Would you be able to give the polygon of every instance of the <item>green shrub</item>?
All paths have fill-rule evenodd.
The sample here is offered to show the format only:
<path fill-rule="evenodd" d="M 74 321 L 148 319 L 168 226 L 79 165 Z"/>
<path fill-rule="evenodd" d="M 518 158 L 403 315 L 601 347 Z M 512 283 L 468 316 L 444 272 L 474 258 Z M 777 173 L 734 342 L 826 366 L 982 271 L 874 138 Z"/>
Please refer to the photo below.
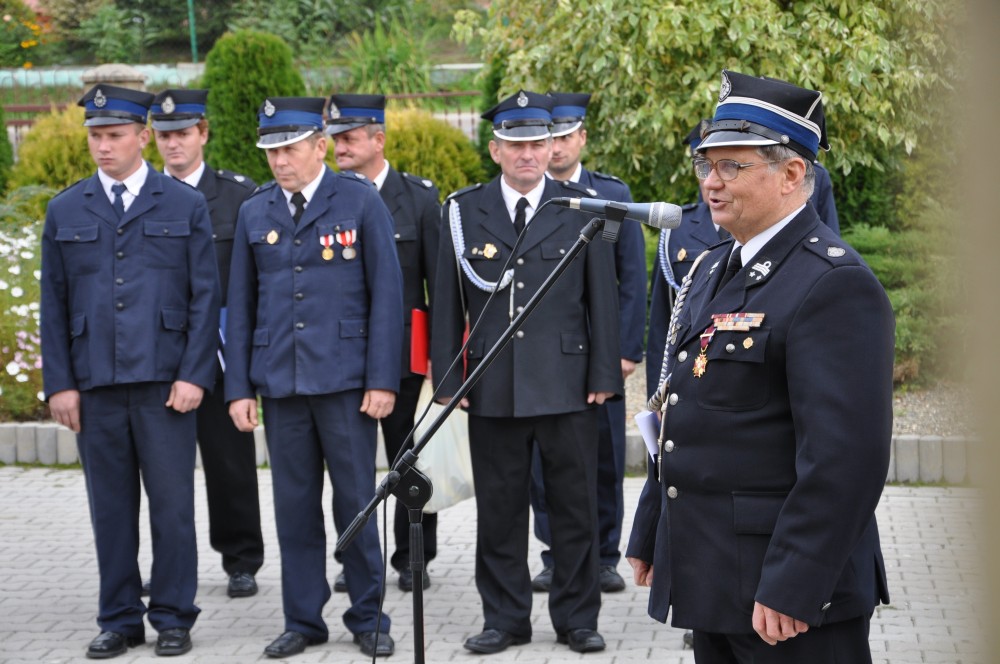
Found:
<path fill-rule="evenodd" d="M 348 36 L 348 45 L 345 53 L 349 72 L 349 89 L 364 94 L 401 94 L 427 92 L 433 89 L 430 76 L 430 59 L 426 47 L 426 38 L 416 35 L 408 19 L 399 20 L 393 15 L 386 29 L 381 21 L 376 21 L 374 28 L 361 34 L 355 32 Z"/>
<path fill-rule="evenodd" d="M 93 173 L 96 168 L 88 149 L 86 131 L 83 126 L 85 110 L 76 106 L 71 106 L 62 111 L 53 111 L 46 115 L 39 116 L 19 147 L 19 158 L 11 173 L 10 188 L 38 185 L 48 186 L 57 191 Z"/>
<path fill-rule="evenodd" d="M 34 12 L 26 6 L 22 0 L 0 0 L 0 67 L 14 67 L 31 66 L 42 40 L 43 29 L 37 21 Z"/>
<path fill-rule="evenodd" d="M 422 110 L 407 109 L 403 110 L 388 110 L 386 114 L 386 136 L 385 157 L 396 170 L 408 172 L 433 181 L 442 199 L 451 193 L 483 179 L 482 169 L 475 149 L 462 131 Z M 326 158 L 326 163 L 336 170 L 332 140 Z"/>
<path fill-rule="evenodd" d="M 211 124 L 211 137 L 206 147 L 206 160 L 217 168 L 225 168 L 242 173 L 260 183 L 273 179 L 265 155 L 256 147 L 257 111 L 266 98 L 272 96 L 301 96 L 305 94 L 305 85 L 300 74 L 293 64 L 292 51 L 286 43 L 272 35 L 246 30 L 224 34 L 207 55 L 202 85 L 209 90 L 207 113 Z"/>
<path fill-rule="evenodd" d="M 0 420 L 36 420 L 47 416 L 47 407 L 40 399 L 42 388 L 40 341 L 38 334 L 39 309 L 40 221 L 19 221 L 26 213 L 13 204 L 7 203 L 0 205 Z"/>

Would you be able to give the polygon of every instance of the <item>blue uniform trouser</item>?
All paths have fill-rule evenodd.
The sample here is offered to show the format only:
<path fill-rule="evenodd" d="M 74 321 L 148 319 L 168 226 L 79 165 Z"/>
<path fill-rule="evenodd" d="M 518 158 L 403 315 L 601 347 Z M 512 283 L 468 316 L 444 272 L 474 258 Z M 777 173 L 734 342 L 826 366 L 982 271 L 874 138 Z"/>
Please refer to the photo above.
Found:
<path fill-rule="evenodd" d="M 600 562 L 601 566 L 616 566 L 620 559 L 620 544 L 624 511 L 623 485 L 625 465 L 625 399 L 603 403 L 597 410 L 599 440 L 598 445 L 597 491 L 598 503 L 598 531 Z M 534 535 L 547 547 L 551 547 L 551 534 L 542 479 L 540 459 L 536 448 L 532 465 L 531 502 L 534 514 Z M 553 567 L 552 552 L 547 548 L 541 552 L 543 567 Z"/>
<path fill-rule="evenodd" d="M 153 558 L 148 616 L 150 624 L 158 631 L 175 628 L 191 628 L 200 610 L 194 604 L 197 587 L 197 550 L 194 517 L 195 411 L 181 414 L 165 406 L 172 384 L 161 382 L 100 387 L 81 392 L 81 431 L 76 438 L 86 481 L 100 576 L 98 623 L 102 631 L 112 631 L 131 636 L 143 636 L 143 616 L 148 610 L 141 598 L 141 578 L 137 559 L 139 546 L 140 474 L 148 496 Z"/>
<path fill-rule="evenodd" d="M 343 532 L 373 497 L 375 489 L 376 421 L 360 411 L 364 391 L 359 389 L 331 394 L 263 399 L 264 421 L 272 473 L 275 514 L 282 566 L 282 591 L 286 630 L 298 632 L 315 641 L 326 641 L 329 633 L 321 612 L 332 594 L 326 573 L 328 552 L 323 508 L 324 462 L 333 486 L 333 520 L 337 532 Z M 376 520 L 370 519 L 342 556 L 351 606 L 343 615 L 345 626 L 355 634 L 375 631 L 378 624 L 382 633 L 389 633 L 390 621 L 386 614 L 377 623 L 381 581 L 384 573 Z"/>

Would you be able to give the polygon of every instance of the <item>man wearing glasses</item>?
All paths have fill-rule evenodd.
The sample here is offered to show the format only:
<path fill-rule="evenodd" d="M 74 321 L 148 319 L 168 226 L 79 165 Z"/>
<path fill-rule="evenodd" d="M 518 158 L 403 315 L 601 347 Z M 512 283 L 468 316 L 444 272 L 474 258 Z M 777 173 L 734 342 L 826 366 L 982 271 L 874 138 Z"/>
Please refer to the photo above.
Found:
<path fill-rule="evenodd" d="M 888 595 L 874 512 L 887 473 L 892 416 L 893 313 L 883 288 L 859 256 L 823 224 L 808 201 L 816 179 L 813 164 L 818 148 L 827 148 L 820 93 L 775 80 L 723 72 L 719 105 L 693 162 L 714 221 L 733 237 L 705 252 L 690 269 L 691 281 L 679 293 L 667 334 L 667 376 L 650 402 L 662 419 L 658 453 L 639 504 L 627 553 L 637 584 L 651 586 L 649 615 L 664 622 L 670 609 L 674 626 L 693 629 L 695 658 L 699 664 L 765 662 L 871 662 L 868 640 L 870 615 Z"/>

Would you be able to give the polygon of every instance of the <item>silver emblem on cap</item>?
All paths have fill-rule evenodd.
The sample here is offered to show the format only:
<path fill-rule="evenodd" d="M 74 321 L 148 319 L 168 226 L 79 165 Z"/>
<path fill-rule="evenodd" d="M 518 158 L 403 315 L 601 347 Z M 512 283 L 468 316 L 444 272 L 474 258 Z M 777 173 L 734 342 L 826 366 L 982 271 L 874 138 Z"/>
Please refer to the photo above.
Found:
<path fill-rule="evenodd" d="M 93 98 L 94 104 L 97 108 L 103 108 L 107 103 L 107 99 L 100 88 L 98 88 L 95 93 L 94 100 Z"/>
<path fill-rule="evenodd" d="M 272 117 L 276 111 L 274 105 L 266 98 L 264 106 L 264 113 L 266 117 Z"/>
<path fill-rule="evenodd" d="M 522 108 L 526 107 L 528 105 L 529 101 L 526 95 L 523 90 L 520 91 L 516 101 L 517 105 Z"/>
<path fill-rule="evenodd" d="M 164 113 L 171 114 L 176 110 L 176 106 L 174 101 L 171 96 L 167 95 L 164 99 L 161 105 L 161 107 Z"/>
<path fill-rule="evenodd" d="M 728 74 L 724 71 L 722 74 L 722 79 L 719 97 L 719 101 L 720 103 L 726 99 L 729 95 L 731 91 L 731 83 L 729 79 Z"/>
<path fill-rule="evenodd" d="M 329 106 L 328 113 L 328 117 L 331 119 L 337 119 L 341 117 L 341 114 L 338 107 L 332 101 Z"/>
<path fill-rule="evenodd" d="M 827 252 L 828 256 L 833 257 L 841 257 L 845 255 L 846 251 L 844 248 L 833 246 L 827 248 Z"/>

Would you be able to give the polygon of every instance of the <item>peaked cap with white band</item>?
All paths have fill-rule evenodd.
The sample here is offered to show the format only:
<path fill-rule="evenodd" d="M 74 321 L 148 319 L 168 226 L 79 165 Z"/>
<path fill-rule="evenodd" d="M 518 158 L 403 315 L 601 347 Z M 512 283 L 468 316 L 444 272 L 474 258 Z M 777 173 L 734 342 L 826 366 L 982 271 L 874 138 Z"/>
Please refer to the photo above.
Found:
<path fill-rule="evenodd" d="M 699 152 L 714 147 L 749 145 L 753 146 L 784 145 L 811 161 L 815 160 L 819 148 L 829 149 L 826 133 L 821 92 L 805 89 L 777 79 L 754 77 L 724 70 L 718 104 L 714 116 L 697 148 Z"/>

